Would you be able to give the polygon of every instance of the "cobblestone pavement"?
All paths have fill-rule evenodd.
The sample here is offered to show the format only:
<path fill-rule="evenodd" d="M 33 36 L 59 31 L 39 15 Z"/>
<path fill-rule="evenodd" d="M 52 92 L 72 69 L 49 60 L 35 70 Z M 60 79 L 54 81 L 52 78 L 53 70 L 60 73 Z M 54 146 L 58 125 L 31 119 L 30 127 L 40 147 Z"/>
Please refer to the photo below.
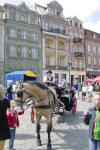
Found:
<path fill-rule="evenodd" d="M 83 123 L 83 114 L 84 110 L 88 108 L 89 106 L 93 105 L 93 99 L 92 102 L 88 102 L 87 99 L 84 101 L 81 100 L 81 93 L 80 96 L 78 99 L 77 111 L 75 115 L 72 115 L 72 112 L 65 112 L 65 117 L 63 122 L 62 116 L 56 115 L 53 116 L 53 130 L 51 134 L 52 146 L 53 150 L 88 150 L 88 140 L 87 131 L 88 127 Z M 43 144 L 41 147 L 37 146 L 36 141 L 36 136 L 35 127 L 36 127 L 34 123 L 31 123 L 30 110 L 29 108 L 25 113 L 24 115 L 20 116 L 19 115 L 20 122 L 20 126 L 21 127 L 17 128 L 15 142 L 14 146 L 16 149 L 17 150 L 46 150 L 47 145 L 47 141 L 46 124 L 44 118 L 42 118 L 41 123 L 41 136 L 42 144 Z M 5 150 L 8 150 L 8 140 L 6 143 Z"/>

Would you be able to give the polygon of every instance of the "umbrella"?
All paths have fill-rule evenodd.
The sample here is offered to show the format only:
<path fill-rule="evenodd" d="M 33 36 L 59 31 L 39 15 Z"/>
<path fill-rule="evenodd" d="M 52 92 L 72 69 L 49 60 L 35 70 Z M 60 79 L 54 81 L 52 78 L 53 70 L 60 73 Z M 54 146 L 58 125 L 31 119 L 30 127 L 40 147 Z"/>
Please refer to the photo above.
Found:
<path fill-rule="evenodd" d="M 92 82 L 94 80 L 92 79 L 87 79 L 83 81 L 87 82 Z"/>
<path fill-rule="evenodd" d="M 100 76 L 99 76 L 95 78 L 92 80 L 95 82 L 100 82 Z"/>

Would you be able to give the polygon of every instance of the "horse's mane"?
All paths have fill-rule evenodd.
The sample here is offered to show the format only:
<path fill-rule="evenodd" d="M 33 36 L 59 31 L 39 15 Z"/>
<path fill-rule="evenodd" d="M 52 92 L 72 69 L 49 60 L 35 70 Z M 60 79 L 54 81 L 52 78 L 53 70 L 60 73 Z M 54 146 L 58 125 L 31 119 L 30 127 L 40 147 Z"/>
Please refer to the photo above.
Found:
<path fill-rule="evenodd" d="M 35 85 L 42 89 L 48 89 L 48 87 L 43 83 L 36 81 L 27 81 L 23 83 L 27 83 L 31 85 Z"/>

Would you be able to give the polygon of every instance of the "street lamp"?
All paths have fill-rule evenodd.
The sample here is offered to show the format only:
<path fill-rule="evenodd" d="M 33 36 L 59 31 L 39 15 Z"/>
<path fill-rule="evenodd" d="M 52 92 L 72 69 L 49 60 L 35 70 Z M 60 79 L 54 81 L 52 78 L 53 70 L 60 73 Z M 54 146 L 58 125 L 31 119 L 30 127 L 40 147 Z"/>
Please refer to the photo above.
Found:
<path fill-rule="evenodd" d="M 68 63 L 68 67 L 69 75 L 69 83 L 71 86 L 70 81 L 70 68 L 72 65 L 72 63 Z"/>

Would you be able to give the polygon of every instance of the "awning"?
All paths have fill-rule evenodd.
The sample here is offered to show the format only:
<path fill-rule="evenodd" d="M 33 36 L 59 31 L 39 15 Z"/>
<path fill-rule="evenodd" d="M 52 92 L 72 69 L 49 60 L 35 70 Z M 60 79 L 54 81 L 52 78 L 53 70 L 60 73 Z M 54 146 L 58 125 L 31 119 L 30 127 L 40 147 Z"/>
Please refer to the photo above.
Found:
<path fill-rule="evenodd" d="M 33 77 L 36 77 L 36 74 L 31 71 L 29 71 L 25 73 L 23 74 L 25 75 Z"/>
<path fill-rule="evenodd" d="M 5 75 L 5 85 L 6 87 L 8 83 L 11 82 L 13 83 L 19 80 L 23 82 L 23 81 L 36 80 L 37 75 L 31 71 L 15 71 L 11 72 Z"/>
<path fill-rule="evenodd" d="M 87 71 L 86 75 L 89 76 L 93 76 L 91 75 L 96 76 L 100 76 L 100 71 Z"/>

